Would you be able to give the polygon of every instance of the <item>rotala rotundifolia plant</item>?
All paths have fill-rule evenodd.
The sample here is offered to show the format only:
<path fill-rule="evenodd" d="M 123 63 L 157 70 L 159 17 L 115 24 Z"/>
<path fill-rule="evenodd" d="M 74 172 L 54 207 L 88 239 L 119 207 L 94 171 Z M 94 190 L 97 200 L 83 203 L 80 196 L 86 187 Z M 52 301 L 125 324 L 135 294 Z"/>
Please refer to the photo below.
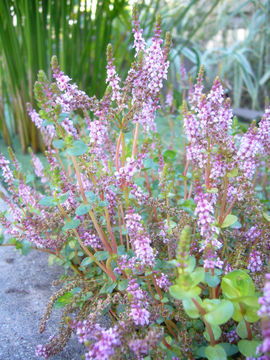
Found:
<path fill-rule="evenodd" d="M 51 297 L 40 327 L 42 333 L 54 307 L 63 307 L 63 312 L 59 332 L 53 336 L 47 344 L 38 346 L 37 354 L 45 359 L 61 351 L 74 331 L 86 348 L 85 359 L 185 359 L 206 358 L 210 360 L 249 358 L 269 359 L 270 345 L 270 309 L 269 274 L 265 285 L 270 236 L 269 215 L 270 111 L 268 107 L 258 126 L 252 124 L 244 134 L 232 114 L 229 100 L 225 98 L 221 81 L 217 78 L 209 92 L 204 92 L 202 68 L 195 85 L 190 87 L 188 102 L 183 105 L 169 146 L 164 138 L 157 133 L 156 114 L 161 111 L 160 92 L 167 76 L 170 35 L 162 41 L 160 17 L 157 20 L 155 34 L 150 44 L 144 40 L 136 8 L 133 15 L 135 59 L 124 82 L 118 75 L 114 63 L 112 46 L 108 46 L 107 89 L 102 99 L 90 98 L 82 91 L 60 70 L 56 58 L 51 59 L 54 82 L 50 83 L 43 72 L 39 73 L 34 94 L 40 108 L 39 113 L 29 106 L 29 114 L 43 136 L 47 161 L 42 163 L 36 155 L 31 154 L 36 180 L 23 174 L 14 154 L 10 151 L 12 164 L 0 155 L 1 172 L 9 194 L 3 197 L 9 206 L 8 214 L 1 213 L 1 222 L 11 237 L 8 241 L 22 249 L 30 243 L 32 248 L 50 253 L 51 259 L 71 270 L 57 282 L 63 287 Z"/>

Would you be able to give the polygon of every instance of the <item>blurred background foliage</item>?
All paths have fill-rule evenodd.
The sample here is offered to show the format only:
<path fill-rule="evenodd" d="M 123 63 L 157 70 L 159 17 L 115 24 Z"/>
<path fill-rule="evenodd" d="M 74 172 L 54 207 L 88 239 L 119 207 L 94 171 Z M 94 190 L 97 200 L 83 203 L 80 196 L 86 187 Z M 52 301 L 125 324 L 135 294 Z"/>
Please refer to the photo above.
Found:
<path fill-rule="evenodd" d="M 131 11 L 132 1 L 124 0 L 0 0 L 0 134 L 7 144 L 11 144 L 13 136 L 17 133 L 23 152 L 30 144 L 36 152 L 41 148 L 38 135 L 26 111 L 26 103 L 30 102 L 34 107 L 33 86 L 38 70 L 42 69 L 50 76 L 50 58 L 55 53 L 59 60 L 61 69 L 67 74 L 84 90 L 90 95 L 102 96 L 105 90 L 106 68 L 106 46 L 111 41 L 113 45 L 117 68 L 122 76 L 126 74 L 133 59 Z M 181 104 L 184 89 L 188 88 L 188 81 L 184 81 L 180 60 L 194 79 L 201 64 L 205 65 L 208 85 L 218 73 L 224 81 L 228 94 L 232 98 L 234 107 L 245 107 L 258 110 L 263 109 L 265 99 L 269 90 L 270 67 L 269 50 L 269 29 L 270 6 L 268 0 L 255 1 L 249 0 L 174 0 L 146 0 L 139 2 L 141 23 L 146 38 L 151 40 L 156 14 L 160 12 L 163 22 L 162 30 L 172 32 L 173 42 L 170 58 L 171 62 L 169 81 L 173 87 L 177 106 Z"/>

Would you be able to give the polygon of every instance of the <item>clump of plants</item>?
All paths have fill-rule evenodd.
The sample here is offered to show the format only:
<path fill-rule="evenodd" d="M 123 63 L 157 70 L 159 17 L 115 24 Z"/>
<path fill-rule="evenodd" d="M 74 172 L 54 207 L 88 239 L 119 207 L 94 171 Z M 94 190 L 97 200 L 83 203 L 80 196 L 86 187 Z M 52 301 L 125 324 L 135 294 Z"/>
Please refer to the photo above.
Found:
<path fill-rule="evenodd" d="M 210 360 L 234 359 L 238 357 L 268 359 L 270 347 L 270 318 L 269 275 L 262 295 L 268 259 L 270 233 L 269 198 L 270 112 L 268 106 L 259 125 L 253 124 L 245 133 L 233 117 L 229 99 L 225 97 L 221 81 L 217 78 L 209 92 L 204 92 L 202 68 L 195 85 L 190 87 L 188 102 L 181 107 L 181 118 L 174 129 L 170 145 L 166 146 L 157 130 L 155 118 L 160 108 L 160 94 L 169 64 L 170 35 L 161 38 L 161 20 L 157 18 L 155 33 L 150 45 L 144 40 L 136 8 L 133 15 L 135 59 L 124 81 L 119 78 L 114 63 L 112 46 L 108 46 L 107 89 L 102 100 L 85 95 L 59 68 L 56 57 L 52 59 L 53 83 L 49 82 L 44 73 L 39 71 L 34 93 L 41 111 L 29 108 L 29 114 L 41 133 L 46 147 L 46 165 L 32 153 L 33 165 L 37 180 L 25 176 L 11 151 L 12 165 L 0 154 L 1 174 L 10 194 L 5 198 L 12 218 L 3 212 L 0 218 L 2 224 L 11 236 L 10 242 L 24 250 L 27 246 L 49 252 L 52 260 L 73 271 L 59 280 L 62 287 L 50 300 L 40 327 L 43 332 L 53 307 L 64 308 L 58 335 L 54 335 L 47 344 L 38 346 L 37 354 L 45 359 L 61 351 L 74 331 L 86 348 L 85 359 L 185 359 L 206 358 Z M 101 326 L 103 317 L 107 318 L 106 327 Z M 259 323 L 263 318 L 263 336 Z M 182 127 L 185 133 L 177 135 Z"/>

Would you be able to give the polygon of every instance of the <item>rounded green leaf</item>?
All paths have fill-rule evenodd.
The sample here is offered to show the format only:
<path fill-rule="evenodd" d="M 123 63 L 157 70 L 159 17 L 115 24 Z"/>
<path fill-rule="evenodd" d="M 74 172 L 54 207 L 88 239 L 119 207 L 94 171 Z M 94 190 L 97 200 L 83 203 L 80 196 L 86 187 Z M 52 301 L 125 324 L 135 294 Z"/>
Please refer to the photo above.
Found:
<path fill-rule="evenodd" d="M 230 214 L 228 214 L 223 222 L 221 226 L 221 228 L 225 228 L 230 226 L 234 224 L 238 219 L 237 216 Z"/>
<path fill-rule="evenodd" d="M 80 204 L 78 208 L 77 206 L 76 212 L 75 210 L 76 215 L 80 216 L 84 215 L 89 212 L 90 209 L 91 211 L 91 205 L 87 204 L 81 204 L 81 206 Z"/>
<path fill-rule="evenodd" d="M 129 281 L 128 279 L 124 279 L 122 280 L 118 283 L 118 287 L 119 291 L 123 291 L 127 289 Z"/>
<path fill-rule="evenodd" d="M 223 277 L 221 284 L 221 286 L 223 293 L 226 297 L 231 299 L 241 297 L 250 296 L 254 295 L 255 291 L 255 287 L 253 282 L 251 278 L 248 274 L 241 270 L 235 270 Z"/>
<path fill-rule="evenodd" d="M 92 262 L 93 264 L 93 260 L 89 257 L 86 257 L 86 259 L 85 257 L 81 263 L 81 266 L 86 266 L 91 264 Z"/>
<path fill-rule="evenodd" d="M 246 325 L 244 319 L 240 321 L 236 328 L 236 331 L 240 338 L 244 339 L 247 338 L 248 335 Z"/>
<path fill-rule="evenodd" d="M 186 313 L 189 317 L 195 319 L 200 317 L 200 314 L 197 308 L 191 299 L 185 299 L 187 300 L 183 300 L 183 306 Z M 196 299 L 201 306 L 202 301 L 200 297 L 196 297 Z"/>
<path fill-rule="evenodd" d="M 197 267 L 190 275 L 191 281 L 191 285 L 194 286 L 204 281 L 205 277 L 205 272 L 204 268 L 200 267 Z"/>
<path fill-rule="evenodd" d="M 215 340 L 218 340 L 220 338 L 221 334 L 221 329 L 220 327 L 215 325 L 211 325 L 212 330 L 214 335 Z M 210 342 L 210 337 L 208 331 L 204 331 L 204 333 L 203 333 L 207 341 Z"/>
<path fill-rule="evenodd" d="M 68 221 L 66 222 L 62 229 L 64 231 L 71 230 L 77 228 L 80 224 L 80 220 L 78 219 L 74 219 L 70 221 Z"/>
<path fill-rule="evenodd" d="M 217 345 L 213 346 L 210 346 L 206 347 L 205 352 L 205 356 L 206 356 L 208 360 L 226 360 L 227 358 L 226 352 L 225 351 L 221 345 Z"/>
<path fill-rule="evenodd" d="M 263 215 L 266 220 L 270 222 L 270 215 L 269 215 L 265 212 L 263 212 Z"/>
<path fill-rule="evenodd" d="M 53 196 L 44 196 L 39 202 L 38 204 L 44 206 L 56 206 L 56 204 L 55 200 Z"/>
<path fill-rule="evenodd" d="M 242 354 L 247 357 L 256 357 L 256 350 L 257 348 L 260 344 L 260 342 L 255 340 L 240 340 L 238 343 L 238 348 L 241 353 Z"/>
<path fill-rule="evenodd" d="M 218 300 L 218 302 L 215 302 L 215 306 L 213 307 L 211 311 L 204 315 L 205 320 L 211 324 L 212 325 L 220 325 L 226 323 L 232 316 L 234 311 L 234 307 L 232 303 L 230 301 L 224 300 Z"/>
<path fill-rule="evenodd" d="M 233 170 L 227 173 L 228 178 L 232 178 L 237 176 L 238 174 L 238 168 L 234 168 Z"/>
<path fill-rule="evenodd" d="M 188 290 L 185 288 L 178 285 L 174 285 L 169 288 L 169 290 L 170 294 L 174 297 L 179 300 L 183 300 L 198 296 L 200 294 L 201 290 L 200 288 L 196 286 Z"/>
<path fill-rule="evenodd" d="M 97 197 L 95 193 L 91 191 L 85 191 L 85 195 L 89 203 L 91 204 L 97 201 L 98 198 Z"/>
<path fill-rule="evenodd" d="M 102 261 L 100 260 L 105 260 L 109 258 L 109 252 L 107 251 L 99 251 L 94 254 L 94 255 L 97 260 Z"/>
<path fill-rule="evenodd" d="M 78 156 L 82 155 L 87 152 L 88 147 L 83 141 L 79 140 L 73 142 L 71 147 L 66 150 L 67 153 L 72 156 Z"/>
<path fill-rule="evenodd" d="M 253 308 L 246 306 L 248 307 L 245 307 L 246 312 L 244 316 L 245 320 L 251 323 L 253 323 L 259 320 L 260 318 L 260 317 L 257 312 L 257 309 Z"/>
<path fill-rule="evenodd" d="M 238 353 L 238 347 L 236 345 L 227 343 L 219 343 L 219 345 L 223 347 L 223 348 L 226 352 L 227 356 L 231 356 Z"/>
<path fill-rule="evenodd" d="M 60 149 L 65 147 L 65 141 L 63 140 L 57 139 L 53 141 L 52 144 L 55 148 Z"/>
<path fill-rule="evenodd" d="M 62 204 L 63 203 L 68 199 L 69 195 L 70 192 L 68 191 L 62 195 L 58 198 L 59 203 Z"/>

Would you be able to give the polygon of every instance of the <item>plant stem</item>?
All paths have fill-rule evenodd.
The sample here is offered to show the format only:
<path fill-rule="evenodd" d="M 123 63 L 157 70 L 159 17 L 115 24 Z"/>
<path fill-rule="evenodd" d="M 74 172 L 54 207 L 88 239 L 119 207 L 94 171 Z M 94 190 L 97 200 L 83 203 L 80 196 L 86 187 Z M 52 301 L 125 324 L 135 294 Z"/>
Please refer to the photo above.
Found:
<path fill-rule="evenodd" d="M 119 154 L 121 142 L 122 136 L 122 131 L 120 131 L 120 132 L 117 143 L 116 150 L 115 165 L 117 171 L 119 171 Z"/>
<path fill-rule="evenodd" d="M 139 123 L 137 123 L 135 129 L 134 139 L 133 141 L 132 156 L 133 160 L 135 157 L 137 145 L 137 142 L 139 130 Z"/>
<path fill-rule="evenodd" d="M 216 344 L 214 336 L 213 331 L 210 324 L 205 320 L 204 316 L 206 313 L 206 312 L 201 306 L 195 298 L 192 298 L 192 301 L 197 308 L 200 314 L 201 315 L 208 333 L 210 338 L 210 345 L 213 346 Z"/>

